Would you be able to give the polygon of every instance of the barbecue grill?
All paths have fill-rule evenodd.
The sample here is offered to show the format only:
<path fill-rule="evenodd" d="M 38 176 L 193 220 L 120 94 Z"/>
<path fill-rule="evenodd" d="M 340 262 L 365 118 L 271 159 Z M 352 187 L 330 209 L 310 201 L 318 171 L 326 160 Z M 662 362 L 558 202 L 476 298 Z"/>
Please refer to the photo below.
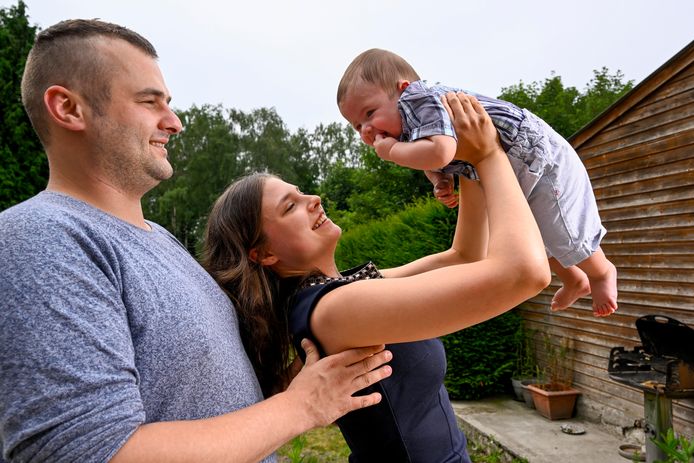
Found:
<path fill-rule="evenodd" d="M 657 460 L 664 460 L 668 457 L 652 442 L 652 438 L 661 439 L 672 426 L 672 399 L 694 397 L 694 329 L 674 319 L 658 315 L 646 315 L 636 320 L 636 325 L 642 344 L 629 351 L 622 347 L 611 348 L 608 369 L 609 377 L 615 381 L 643 391 L 644 397 L 644 429 L 646 436 L 646 462 L 651 463 Z"/>

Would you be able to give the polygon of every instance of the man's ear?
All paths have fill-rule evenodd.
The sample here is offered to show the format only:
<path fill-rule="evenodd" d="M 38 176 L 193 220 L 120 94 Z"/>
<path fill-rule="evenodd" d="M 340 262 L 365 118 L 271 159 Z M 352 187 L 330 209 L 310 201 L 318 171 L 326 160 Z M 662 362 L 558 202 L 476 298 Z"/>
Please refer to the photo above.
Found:
<path fill-rule="evenodd" d="M 57 85 L 53 85 L 46 90 L 44 94 L 44 104 L 53 122 L 62 127 L 68 130 L 76 131 L 83 130 L 85 126 L 83 101 L 78 95 L 62 86 Z"/>
<path fill-rule="evenodd" d="M 397 84 L 397 88 L 399 92 L 403 92 L 409 85 L 411 83 L 407 80 L 399 80 Z"/>
<path fill-rule="evenodd" d="M 253 262 L 260 264 L 262 266 L 271 266 L 275 264 L 279 259 L 271 253 L 260 253 L 257 248 L 252 248 L 249 252 L 249 259 Z"/>

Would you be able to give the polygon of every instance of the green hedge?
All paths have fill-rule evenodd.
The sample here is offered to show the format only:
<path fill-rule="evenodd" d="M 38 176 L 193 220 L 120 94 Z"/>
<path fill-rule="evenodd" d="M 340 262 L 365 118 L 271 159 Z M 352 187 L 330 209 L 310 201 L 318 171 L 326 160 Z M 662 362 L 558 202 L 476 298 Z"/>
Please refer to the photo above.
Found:
<path fill-rule="evenodd" d="M 442 251 L 450 247 L 455 227 L 457 211 L 447 209 L 434 200 L 423 200 L 418 203 L 384 219 L 355 227 L 344 233 L 336 252 L 337 263 L 340 268 L 349 268 L 371 260 L 381 269 L 401 265 L 428 254 Z M 447 351 L 448 369 L 445 383 L 451 397 L 455 399 L 475 399 L 505 391 L 516 360 L 516 349 L 514 338 L 520 323 L 520 316 L 512 311 L 488 321 L 442 338 Z"/>

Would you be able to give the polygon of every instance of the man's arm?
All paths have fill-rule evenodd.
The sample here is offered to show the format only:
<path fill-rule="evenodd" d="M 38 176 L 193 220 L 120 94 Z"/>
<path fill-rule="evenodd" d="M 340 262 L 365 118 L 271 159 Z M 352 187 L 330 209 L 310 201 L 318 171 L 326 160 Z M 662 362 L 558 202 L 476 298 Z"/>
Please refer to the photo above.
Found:
<path fill-rule="evenodd" d="M 453 137 L 445 135 L 435 135 L 410 142 L 400 142 L 391 137 L 384 137 L 377 134 L 374 146 L 379 157 L 384 160 L 393 162 L 401 166 L 419 170 L 432 170 L 441 168 L 449 164 L 454 158 L 456 151 L 456 141 Z"/>
<path fill-rule="evenodd" d="M 349 350 L 318 360 L 317 348 L 305 339 L 302 345 L 307 353 L 306 366 L 292 382 L 287 390 L 257 404 L 226 415 L 200 420 L 151 423 L 140 426 L 112 460 L 116 463 L 145 461 L 180 462 L 215 462 L 219 461 L 254 462 L 266 457 L 290 439 L 312 428 L 329 424 L 349 411 L 377 404 L 382 398 L 377 392 L 366 396 L 351 397 L 355 392 L 390 375 L 391 368 L 382 364 L 391 359 L 392 354 L 379 346 Z"/>

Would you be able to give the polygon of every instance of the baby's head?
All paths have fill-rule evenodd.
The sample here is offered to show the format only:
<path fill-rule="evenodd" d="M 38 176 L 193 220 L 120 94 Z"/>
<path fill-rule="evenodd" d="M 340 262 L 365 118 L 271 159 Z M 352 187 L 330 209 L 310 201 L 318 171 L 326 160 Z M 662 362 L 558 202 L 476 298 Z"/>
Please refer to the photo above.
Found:
<path fill-rule="evenodd" d="M 409 63 L 399 56 L 389 51 L 378 49 L 370 49 L 357 56 L 347 68 L 338 86 L 337 101 L 341 113 L 360 135 L 365 143 L 372 145 L 377 134 L 398 138 L 402 131 L 401 118 L 397 108 L 397 100 L 404 89 L 413 81 L 419 80 L 419 76 Z"/>

